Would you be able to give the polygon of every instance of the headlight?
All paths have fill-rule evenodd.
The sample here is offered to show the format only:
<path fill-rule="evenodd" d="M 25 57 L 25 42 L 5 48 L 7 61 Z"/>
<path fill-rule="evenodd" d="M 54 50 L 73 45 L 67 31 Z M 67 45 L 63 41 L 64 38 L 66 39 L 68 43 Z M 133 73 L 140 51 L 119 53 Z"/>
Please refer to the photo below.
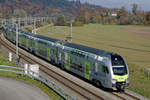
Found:
<path fill-rule="evenodd" d="M 112 79 L 112 84 L 116 84 L 116 80 L 114 79 Z"/>

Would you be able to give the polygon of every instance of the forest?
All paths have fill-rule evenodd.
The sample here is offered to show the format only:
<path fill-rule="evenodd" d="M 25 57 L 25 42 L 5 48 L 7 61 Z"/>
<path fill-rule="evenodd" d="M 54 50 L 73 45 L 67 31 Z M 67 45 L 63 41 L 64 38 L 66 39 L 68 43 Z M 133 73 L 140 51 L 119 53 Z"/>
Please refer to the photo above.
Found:
<path fill-rule="evenodd" d="M 132 11 L 127 11 L 125 7 L 114 9 L 107 8 L 100 6 L 93 5 L 86 3 L 81 3 L 80 0 L 73 1 L 63 0 L 0 0 L 0 18 L 27 17 L 27 16 L 38 17 L 42 16 L 43 17 L 47 16 L 48 17 L 54 17 L 57 19 L 54 21 L 55 25 L 59 25 L 59 26 L 63 25 L 67 25 L 72 21 L 74 26 L 81 26 L 85 24 L 91 23 L 106 24 L 128 25 L 150 25 L 150 12 L 146 12 L 140 9 L 139 8 L 137 4 L 132 4 Z"/>

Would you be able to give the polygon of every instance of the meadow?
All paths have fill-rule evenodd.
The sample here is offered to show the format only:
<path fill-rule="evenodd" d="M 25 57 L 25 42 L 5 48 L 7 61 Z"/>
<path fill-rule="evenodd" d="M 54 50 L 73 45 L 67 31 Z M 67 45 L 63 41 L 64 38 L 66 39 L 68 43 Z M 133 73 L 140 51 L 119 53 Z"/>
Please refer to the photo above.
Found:
<path fill-rule="evenodd" d="M 148 26 L 124 25 L 123 26 L 117 25 L 111 25 L 91 24 L 87 24 L 89 25 L 85 25 L 82 27 L 73 27 L 72 32 L 72 37 L 73 35 L 72 42 L 75 43 L 80 44 L 96 48 L 101 49 L 119 54 L 126 60 L 129 66 L 130 74 L 130 87 L 129 89 L 138 93 L 145 96 L 150 98 L 150 78 L 146 77 L 146 76 L 142 71 L 143 67 L 144 68 L 150 69 L 150 27 Z M 37 33 L 45 36 L 62 40 L 66 40 L 66 37 L 70 36 L 70 28 L 66 26 L 54 26 L 50 24 L 39 28 L 38 29 Z"/>

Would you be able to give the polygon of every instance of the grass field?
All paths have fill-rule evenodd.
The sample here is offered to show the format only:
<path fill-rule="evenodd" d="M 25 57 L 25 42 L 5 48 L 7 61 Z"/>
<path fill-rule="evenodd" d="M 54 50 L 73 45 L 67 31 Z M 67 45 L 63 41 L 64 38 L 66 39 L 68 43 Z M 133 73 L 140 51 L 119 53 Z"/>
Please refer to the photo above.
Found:
<path fill-rule="evenodd" d="M 142 68 L 147 67 L 145 68 L 150 68 L 150 27 L 146 26 L 128 26 L 110 25 L 90 24 L 89 25 L 85 25 L 82 27 L 73 27 L 73 43 L 76 43 L 89 46 L 92 47 L 101 49 L 112 52 L 117 53 L 124 57 L 124 58 L 127 62 L 129 66 L 130 72 L 130 90 L 132 90 L 140 94 L 150 98 L 150 79 L 147 78 L 141 70 Z M 65 37 L 69 36 L 70 32 L 70 28 L 66 26 L 59 26 L 47 25 L 40 28 L 39 28 L 37 33 L 43 35 L 54 38 L 62 40 L 65 40 Z"/>

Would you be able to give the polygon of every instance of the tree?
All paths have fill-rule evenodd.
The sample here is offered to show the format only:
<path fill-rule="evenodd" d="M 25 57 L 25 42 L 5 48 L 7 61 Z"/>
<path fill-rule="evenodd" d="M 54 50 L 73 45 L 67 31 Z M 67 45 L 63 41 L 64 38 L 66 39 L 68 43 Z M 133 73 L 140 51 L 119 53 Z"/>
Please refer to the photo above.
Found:
<path fill-rule="evenodd" d="M 98 15 L 94 15 L 96 16 L 93 16 L 90 18 L 90 22 L 93 23 L 98 23 L 99 17 Z"/>
<path fill-rule="evenodd" d="M 58 16 L 57 20 L 55 24 L 55 25 L 59 26 L 63 26 L 66 25 L 65 18 L 65 16 L 63 15 L 59 15 L 61 16 Z"/>
<path fill-rule="evenodd" d="M 150 12 L 147 12 L 145 15 L 144 20 L 145 18 L 145 24 L 150 25 Z"/>
<path fill-rule="evenodd" d="M 13 15 L 16 17 L 25 17 L 27 14 L 25 10 L 21 9 L 15 9 Z"/>
<path fill-rule="evenodd" d="M 127 13 L 125 7 L 123 7 L 118 11 L 117 16 L 117 18 L 120 19 L 121 17 L 125 17 Z"/>
<path fill-rule="evenodd" d="M 87 7 L 82 8 L 79 12 L 78 15 L 75 20 L 78 21 L 83 22 L 81 23 L 88 24 L 90 21 L 90 17 L 89 8 Z"/>
<path fill-rule="evenodd" d="M 129 17 L 128 13 L 125 8 L 126 7 L 123 7 L 118 11 L 117 16 L 118 21 L 119 19 L 119 24 L 122 25 L 130 24 L 129 23 L 128 17 Z"/>
<path fill-rule="evenodd" d="M 143 11 L 139 9 L 138 11 L 138 5 L 137 4 L 133 4 L 132 7 L 132 13 L 129 17 L 130 23 L 136 25 L 143 25 L 144 23 L 144 11 Z"/>
<path fill-rule="evenodd" d="M 135 16 L 137 14 L 137 10 L 138 6 L 137 4 L 133 4 L 132 7 L 132 12 Z"/>
<path fill-rule="evenodd" d="M 77 16 L 75 20 L 76 21 L 80 22 L 85 23 L 85 17 L 83 16 Z"/>

